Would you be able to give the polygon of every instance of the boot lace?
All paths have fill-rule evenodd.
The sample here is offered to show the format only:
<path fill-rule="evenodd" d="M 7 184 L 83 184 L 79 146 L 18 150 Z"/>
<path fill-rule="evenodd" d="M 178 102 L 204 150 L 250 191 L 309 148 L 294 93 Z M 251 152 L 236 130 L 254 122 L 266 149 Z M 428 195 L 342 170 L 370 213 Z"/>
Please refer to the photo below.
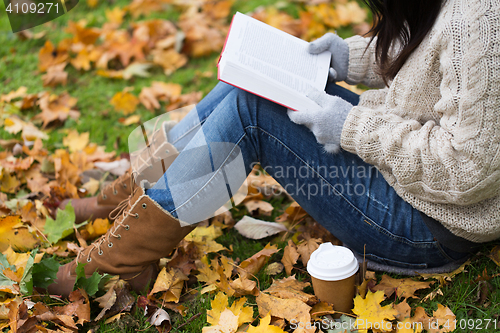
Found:
<path fill-rule="evenodd" d="M 108 198 L 107 197 L 104 193 L 110 189 L 111 187 L 113 191 L 112 193 L 115 195 L 119 194 L 118 193 L 118 191 L 115 186 L 118 184 L 122 184 L 121 186 L 126 189 L 127 185 L 123 180 L 124 178 L 128 177 L 129 173 L 129 170 L 127 170 L 124 174 L 112 182 L 106 185 L 101 192 L 101 195 L 104 200 Z M 132 186 L 132 184 L 129 185 Z"/>
<path fill-rule="evenodd" d="M 127 232 L 131 226 L 123 223 L 127 216 L 131 216 L 136 218 L 140 217 L 138 213 L 134 214 L 129 212 L 132 208 L 132 199 L 139 188 L 137 187 L 129 197 L 121 202 L 110 214 L 110 218 L 114 218 L 114 225 L 110 228 L 106 234 L 102 236 L 96 241 L 89 246 L 90 248 L 87 254 L 87 262 L 91 262 L 91 255 L 94 250 L 97 250 L 99 255 L 103 254 L 101 247 L 106 241 L 110 249 L 113 245 L 110 239 L 112 237 L 119 239 L 121 239 L 121 235 L 116 233 L 120 228 L 124 228 Z M 77 263 L 83 254 L 84 250 L 80 250 L 77 256 Z"/>

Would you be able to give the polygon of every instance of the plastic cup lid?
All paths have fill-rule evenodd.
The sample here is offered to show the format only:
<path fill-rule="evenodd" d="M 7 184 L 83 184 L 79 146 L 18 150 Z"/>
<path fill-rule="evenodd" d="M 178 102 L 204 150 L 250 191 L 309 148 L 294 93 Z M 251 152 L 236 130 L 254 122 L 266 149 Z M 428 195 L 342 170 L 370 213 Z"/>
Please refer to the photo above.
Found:
<path fill-rule="evenodd" d="M 342 280 L 351 276 L 356 273 L 359 268 L 358 262 L 351 250 L 342 246 L 336 246 L 331 243 L 324 243 L 319 246 L 319 248 L 312 253 L 307 265 L 307 270 L 309 274 L 317 279 L 327 281 L 335 281 Z"/>

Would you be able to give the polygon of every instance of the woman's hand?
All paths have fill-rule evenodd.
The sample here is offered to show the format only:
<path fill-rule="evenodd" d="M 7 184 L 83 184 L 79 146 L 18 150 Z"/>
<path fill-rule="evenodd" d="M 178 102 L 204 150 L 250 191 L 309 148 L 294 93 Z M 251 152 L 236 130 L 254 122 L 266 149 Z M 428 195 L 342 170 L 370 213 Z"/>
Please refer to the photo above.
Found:
<path fill-rule="evenodd" d="M 336 153 L 340 150 L 340 141 L 342 128 L 348 113 L 352 109 L 353 105 L 337 96 L 328 95 L 326 92 L 314 90 L 308 93 L 306 96 L 318 104 L 318 108 L 313 110 L 306 110 L 298 111 L 288 110 L 288 115 L 292 122 L 306 126 L 312 131 L 316 138 L 318 143 L 322 144 L 327 152 Z"/>
<path fill-rule="evenodd" d="M 329 76 L 330 81 L 343 81 L 347 78 L 349 58 L 349 45 L 342 38 L 335 34 L 331 33 L 327 33 L 318 39 L 310 43 L 309 46 L 308 51 L 313 54 L 317 54 L 326 51 L 331 51 L 332 57 L 331 66 Z"/>

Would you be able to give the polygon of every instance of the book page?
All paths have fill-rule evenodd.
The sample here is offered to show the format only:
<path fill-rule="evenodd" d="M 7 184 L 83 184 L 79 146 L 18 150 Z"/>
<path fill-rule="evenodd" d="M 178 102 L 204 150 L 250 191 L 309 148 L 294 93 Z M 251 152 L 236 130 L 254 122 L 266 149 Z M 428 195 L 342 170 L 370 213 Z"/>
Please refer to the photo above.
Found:
<path fill-rule="evenodd" d="M 304 94 L 313 87 L 319 90 L 323 90 L 326 84 L 331 56 L 328 51 L 318 55 L 310 54 L 307 50 L 308 43 L 302 40 L 240 13 L 235 14 L 240 16 L 233 23 L 230 36 L 224 53 L 231 54 L 231 60 L 251 70 L 255 71 L 293 90 Z"/>

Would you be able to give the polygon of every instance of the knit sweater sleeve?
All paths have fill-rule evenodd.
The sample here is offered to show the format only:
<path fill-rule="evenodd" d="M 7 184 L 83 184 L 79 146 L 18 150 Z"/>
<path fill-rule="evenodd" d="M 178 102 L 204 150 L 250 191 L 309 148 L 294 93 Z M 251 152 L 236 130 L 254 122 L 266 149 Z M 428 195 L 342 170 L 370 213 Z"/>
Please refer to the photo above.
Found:
<path fill-rule="evenodd" d="M 385 84 L 382 78 L 377 72 L 378 65 L 377 67 L 375 56 L 375 52 L 376 38 L 370 43 L 371 38 L 366 38 L 359 36 L 355 36 L 345 39 L 349 47 L 349 59 L 347 79 L 345 81 L 349 84 L 355 85 L 360 83 L 372 88 L 381 88 L 385 86 Z"/>
<path fill-rule="evenodd" d="M 498 195 L 500 191 L 500 13 L 498 2 L 473 0 L 458 8 L 464 2 L 454 1 L 453 18 L 443 22 L 434 35 L 435 44 L 427 47 L 433 49 L 436 55 L 423 51 L 413 55 L 400 71 L 391 85 L 388 97 L 377 106 L 368 103 L 352 108 L 343 127 L 341 142 L 343 148 L 358 155 L 367 162 L 376 166 L 392 186 L 401 194 L 407 194 L 427 202 L 458 205 L 470 205 Z M 437 101 L 428 110 L 423 111 L 426 105 L 413 96 L 426 83 L 416 77 L 434 57 L 437 64 L 427 75 L 436 81 Z M 436 115 L 435 119 L 425 119 L 422 115 L 431 112 Z M 403 104 L 405 96 L 411 101 Z M 426 96 L 421 96 L 421 101 L 425 101 Z M 399 85 L 405 87 L 398 92 Z"/>

